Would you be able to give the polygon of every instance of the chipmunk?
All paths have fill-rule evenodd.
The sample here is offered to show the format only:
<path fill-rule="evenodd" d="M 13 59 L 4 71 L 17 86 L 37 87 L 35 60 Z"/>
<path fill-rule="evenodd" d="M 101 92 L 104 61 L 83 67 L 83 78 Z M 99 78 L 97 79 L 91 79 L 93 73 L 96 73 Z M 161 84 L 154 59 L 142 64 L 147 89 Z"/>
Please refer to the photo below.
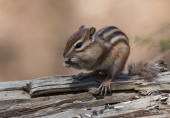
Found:
<path fill-rule="evenodd" d="M 100 94 L 103 94 L 103 92 L 105 96 L 109 90 L 111 92 L 110 84 L 112 80 L 113 79 L 122 71 L 124 67 L 130 52 L 130 50 L 129 41 L 127 37 L 121 30 L 114 26 L 111 26 L 105 27 L 96 32 L 96 29 L 93 27 L 89 28 L 85 28 L 85 27 L 86 26 L 82 25 L 77 32 L 74 33 L 68 40 L 65 47 L 63 55 L 64 58 L 68 58 L 69 59 L 62 64 L 67 68 L 72 67 L 78 69 L 84 69 L 92 72 L 88 73 L 84 73 L 78 74 L 75 78 L 80 80 L 83 79 L 99 74 L 99 72 L 105 73 L 107 75 L 106 79 L 102 82 L 98 89 L 100 92 Z"/>

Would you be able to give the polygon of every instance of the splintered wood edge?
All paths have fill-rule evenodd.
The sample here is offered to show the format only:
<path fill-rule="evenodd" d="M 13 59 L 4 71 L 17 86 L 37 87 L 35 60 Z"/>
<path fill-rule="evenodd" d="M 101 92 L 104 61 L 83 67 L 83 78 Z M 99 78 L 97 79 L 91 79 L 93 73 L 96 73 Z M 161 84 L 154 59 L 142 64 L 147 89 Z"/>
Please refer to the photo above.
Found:
<path fill-rule="evenodd" d="M 30 80 L 24 80 L 20 81 L 16 81 L 4 82 L 0 82 L 0 91 L 5 91 L 18 90 L 23 90 L 23 87 L 27 85 L 25 84 L 29 84 L 30 82 Z"/>

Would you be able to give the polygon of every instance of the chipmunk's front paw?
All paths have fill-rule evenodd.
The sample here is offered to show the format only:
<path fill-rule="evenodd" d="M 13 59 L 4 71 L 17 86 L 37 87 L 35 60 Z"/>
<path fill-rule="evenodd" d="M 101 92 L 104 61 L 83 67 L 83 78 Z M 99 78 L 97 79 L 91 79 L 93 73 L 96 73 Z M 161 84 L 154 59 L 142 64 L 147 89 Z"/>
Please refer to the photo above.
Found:
<path fill-rule="evenodd" d="M 107 95 L 108 90 L 111 94 L 111 87 L 110 86 L 111 80 L 109 79 L 106 80 L 104 80 L 101 84 L 98 89 L 100 91 L 100 95 L 104 95 L 102 94 Z"/>
<path fill-rule="evenodd" d="M 70 62 L 71 61 L 65 61 L 63 64 L 63 66 L 67 68 L 71 67 Z"/>
<path fill-rule="evenodd" d="M 77 80 L 83 80 L 85 78 L 84 73 L 80 72 L 82 73 L 77 74 L 79 75 L 74 75 L 73 78 Z"/>

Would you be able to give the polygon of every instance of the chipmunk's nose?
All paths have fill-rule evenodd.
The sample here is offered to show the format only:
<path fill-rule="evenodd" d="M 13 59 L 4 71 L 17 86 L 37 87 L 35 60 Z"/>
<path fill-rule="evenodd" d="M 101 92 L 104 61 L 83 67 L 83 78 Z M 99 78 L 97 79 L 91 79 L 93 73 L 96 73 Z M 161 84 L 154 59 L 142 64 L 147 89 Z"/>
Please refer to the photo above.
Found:
<path fill-rule="evenodd" d="M 69 58 L 69 56 L 67 52 L 64 52 L 63 55 L 64 58 Z"/>

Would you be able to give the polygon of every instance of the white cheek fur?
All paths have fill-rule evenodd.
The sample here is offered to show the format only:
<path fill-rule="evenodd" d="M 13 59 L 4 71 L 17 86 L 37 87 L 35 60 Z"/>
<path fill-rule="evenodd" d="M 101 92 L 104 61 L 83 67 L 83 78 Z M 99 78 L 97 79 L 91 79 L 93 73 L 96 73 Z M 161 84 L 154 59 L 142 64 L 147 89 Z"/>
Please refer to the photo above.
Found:
<path fill-rule="evenodd" d="M 79 60 L 79 58 L 75 56 L 71 58 L 70 61 L 74 63 L 78 62 Z"/>

